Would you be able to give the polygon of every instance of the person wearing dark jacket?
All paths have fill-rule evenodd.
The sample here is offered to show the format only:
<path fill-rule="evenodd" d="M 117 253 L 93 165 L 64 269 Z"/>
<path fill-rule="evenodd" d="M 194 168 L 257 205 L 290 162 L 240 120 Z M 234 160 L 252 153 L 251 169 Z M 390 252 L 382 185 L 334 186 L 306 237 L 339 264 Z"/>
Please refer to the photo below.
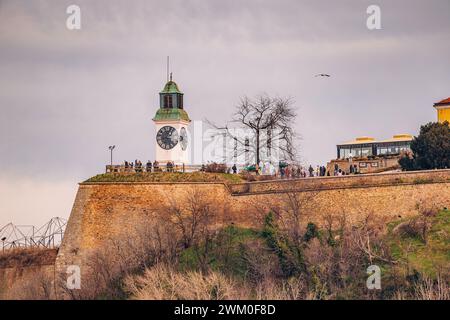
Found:
<path fill-rule="evenodd" d="M 309 172 L 309 176 L 312 177 L 313 177 L 313 174 L 314 170 L 312 166 L 310 165 L 308 170 Z"/>
<path fill-rule="evenodd" d="M 146 165 L 146 172 L 152 172 L 152 164 L 150 160 L 149 159 Z"/>

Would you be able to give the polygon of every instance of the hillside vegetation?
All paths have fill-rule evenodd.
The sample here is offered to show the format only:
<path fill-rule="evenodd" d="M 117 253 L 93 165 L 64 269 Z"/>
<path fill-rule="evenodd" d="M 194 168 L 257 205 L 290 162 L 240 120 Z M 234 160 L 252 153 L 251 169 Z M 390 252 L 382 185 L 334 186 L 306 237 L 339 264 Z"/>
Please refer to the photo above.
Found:
<path fill-rule="evenodd" d="M 450 211 L 444 210 L 426 219 L 427 228 L 423 229 L 422 216 L 387 223 L 370 216 L 358 225 L 348 225 L 344 219 L 319 228 L 313 222 L 297 227 L 287 216 L 271 213 L 265 216 L 259 229 L 248 229 L 230 225 L 220 229 L 209 228 L 206 216 L 196 215 L 197 233 L 183 234 L 177 228 L 191 226 L 188 213 L 177 221 L 163 225 L 157 222 L 154 226 L 139 233 L 142 241 L 130 240 L 119 250 L 94 256 L 90 264 L 94 269 L 95 279 L 90 279 L 92 284 L 71 298 L 154 299 L 449 299 L 450 261 Z M 378 265 L 381 270 L 381 290 L 369 290 L 366 285 L 369 265 Z M 110 261 L 108 257 L 118 257 L 131 250 L 125 246 L 132 247 L 134 254 L 125 260 Z M 199 199 L 197 210 L 204 213 L 206 209 Z M 144 235 L 157 232 L 158 237 L 150 239 Z M 103 288 L 98 287 L 97 283 L 106 283 Z"/>
<path fill-rule="evenodd" d="M 377 216 L 361 213 L 361 221 L 350 223 L 345 214 L 325 216 L 321 225 L 304 222 L 304 212 L 300 211 L 298 201 L 304 201 L 298 193 L 288 194 L 285 207 L 276 212 L 263 213 L 254 219 L 259 227 L 252 229 L 229 225 L 217 228 L 220 223 L 216 215 L 215 204 L 209 201 L 208 195 L 194 189 L 182 203 L 173 202 L 164 207 L 165 215 L 153 218 L 147 224 L 137 225 L 125 235 L 111 238 L 105 246 L 87 257 L 88 273 L 83 275 L 81 290 L 67 290 L 64 280 L 59 284 L 69 299 L 450 299 L 450 211 L 435 208 L 430 200 L 417 203 L 417 216 L 390 222 Z M 51 287 L 43 284 L 43 278 L 36 277 L 36 281 L 31 280 L 14 292 L 28 293 L 33 299 L 50 296 L 41 289 Z M 374 265 L 381 269 L 381 288 L 369 290 L 366 283 L 368 278 L 367 268 Z"/>
<path fill-rule="evenodd" d="M 438 270 L 445 270 L 449 271 L 450 265 L 450 211 L 446 210 L 441 210 L 436 216 L 431 218 L 426 244 L 420 234 L 414 227 L 415 222 L 417 228 L 422 226 L 417 224 L 418 217 L 412 219 L 400 220 L 389 224 L 389 233 L 386 238 L 389 243 L 394 259 L 400 260 L 409 271 L 414 270 L 435 277 Z M 405 230 L 401 230 L 401 225 L 406 226 Z"/>

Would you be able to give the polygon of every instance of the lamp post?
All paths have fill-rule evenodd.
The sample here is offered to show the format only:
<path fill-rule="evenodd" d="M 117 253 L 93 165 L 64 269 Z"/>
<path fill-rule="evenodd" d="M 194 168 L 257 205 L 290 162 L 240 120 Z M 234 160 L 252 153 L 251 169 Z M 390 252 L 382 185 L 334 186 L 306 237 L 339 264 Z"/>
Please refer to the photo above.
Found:
<path fill-rule="evenodd" d="M 111 167 L 113 164 L 113 150 L 115 149 L 115 145 L 111 145 L 113 146 L 109 146 L 108 148 L 110 151 L 110 155 Z"/>

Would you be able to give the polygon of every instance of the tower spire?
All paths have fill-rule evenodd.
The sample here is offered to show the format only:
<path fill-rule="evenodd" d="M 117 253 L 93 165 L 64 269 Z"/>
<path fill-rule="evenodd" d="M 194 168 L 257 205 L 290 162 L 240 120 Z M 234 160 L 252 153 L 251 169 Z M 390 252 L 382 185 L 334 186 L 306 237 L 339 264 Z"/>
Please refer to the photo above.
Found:
<path fill-rule="evenodd" d="M 167 75 L 166 73 L 167 77 L 167 83 L 169 80 L 169 76 L 170 62 L 170 58 L 171 57 L 167 56 Z"/>

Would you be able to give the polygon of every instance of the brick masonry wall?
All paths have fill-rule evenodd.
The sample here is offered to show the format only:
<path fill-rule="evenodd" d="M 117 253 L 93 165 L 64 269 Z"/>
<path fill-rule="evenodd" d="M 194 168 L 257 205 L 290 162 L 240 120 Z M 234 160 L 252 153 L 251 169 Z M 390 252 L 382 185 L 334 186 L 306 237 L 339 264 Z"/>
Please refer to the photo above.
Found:
<path fill-rule="evenodd" d="M 365 218 L 366 214 L 371 213 L 391 219 L 416 215 L 415 205 L 418 199 L 424 197 L 431 199 L 444 208 L 450 206 L 450 170 L 436 170 L 434 171 L 391 174 L 317 178 L 291 181 L 261 182 L 229 186 L 219 183 L 92 183 L 80 184 L 63 241 L 56 260 L 56 269 L 64 274 L 66 266 L 72 264 L 83 265 L 88 253 L 102 246 L 105 239 L 129 232 L 133 232 L 134 225 L 148 223 L 158 215 L 165 219 L 162 208 L 171 201 L 184 202 L 188 191 L 195 189 L 207 195 L 209 199 L 220 205 L 216 209 L 219 222 L 222 226 L 232 223 L 239 226 L 252 227 L 259 226 L 268 210 L 281 208 L 285 202 L 290 190 L 294 190 L 302 199 L 302 212 L 305 220 L 321 224 L 325 216 L 346 214 L 350 222 Z"/>
<path fill-rule="evenodd" d="M 405 172 L 385 174 L 376 174 L 352 175 L 337 177 L 321 177 L 291 180 L 252 182 L 230 186 L 231 192 L 234 194 L 284 192 L 287 190 L 296 190 L 300 191 L 317 190 L 342 189 L 367 187 L 376 186 L 405 185 L 427 183 L 431 182 L 435 183 L 444 182 L 450 182 L 450 175 L 449 170 L 432 170 L 434 171 L 410 172 Z"/>
<path fill-rule="evenodd" d="M 46 275 L 50 279 L 54 279 L 55 271 L 55 264 L 50 265 L 35 265 L 23 267 L 18 267 L 0 268 L 0 300 L 4 300 L 17 299 L 21 297 L 15 296 L 21 292 L 15 292 L 22 289 L 20 288 L 12 288 L 20 283 L 20 282 L 27 283 L 42 276 L 42 274 Z M 54 292 L 52 289 L 52 294 Z"/>

